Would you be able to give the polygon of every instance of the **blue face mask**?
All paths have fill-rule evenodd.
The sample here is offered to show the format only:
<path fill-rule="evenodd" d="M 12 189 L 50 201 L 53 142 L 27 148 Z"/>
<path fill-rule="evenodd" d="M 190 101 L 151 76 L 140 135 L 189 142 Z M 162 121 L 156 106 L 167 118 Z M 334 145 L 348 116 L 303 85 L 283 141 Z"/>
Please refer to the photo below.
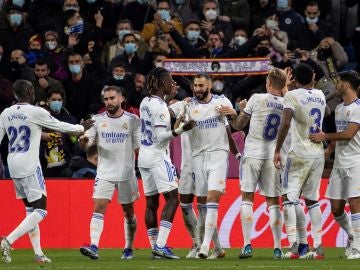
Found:
<path fill-rule="evenodd" d="M 161 9 L 157 10 L 157 11 L 160 15 L 162 19 L 162 20 L 166 21 L 170 20 L 171 16 L 170 18 L 170 14 L 169 10 Z"/>
<path fill-rule="evenodd" d="M 25 3 L 25 0 L 14 0 L 12 1 L 13 5 L 14 5 L 18 6 L 23 7 Z"/>
<path fill-rule="evenodd" d="M 113 74 L 113 78 L 116 80 L 123 80 L 125 76 L 123 75 L 119 75 Z"/>
<path fill-rule="evenodd" d="M 147 3 L 149 1 L 147 0 L 137 0 L 137 2 L 141 5 L 143 5 Z"/>
<path fill-rule="evenodd" d="M 69 69 L 72 74 L 79 74 L 81 71 L 81 66 L 77 64 L 73 64 L 75 65 L 69 65 Z"/>
<path fill-rule="evenodd" d="M 187 1 L 185 0 L 175 0 L 175 3 L 178 5 L 182 5 Z"/>
<path fill-rule="evenodd" d="M 190 31 L 190 29 L 187 33 L 187 39 L 191 41 L 194 41 L 198 39 L 200 35 L 200 31 Z"/>
<path fill-rule="evenodd" d="M 137 49 L 136 46 L 136 44 L 134 43 L 127 43 L 124 45 L 124 49 L 126 53 L 127 54 L 129 55 L 135 53 Z"/>
<path fill-rule="evenodd" d="M 10 20 L 10 24 L 13 26 L 17 26 L 21 25 L 22 17 L 22 15 L 20 14 L 14 13 L 16 14 L 11 14 L 9 20 Z"/>
<path fill-rule="evenodd" d="M 122 40 L 124 36 L 125 35 L 130 33 L 130 31 L 128 30 L 121 30 L 119 31 L 118 32 L 118 36 L 121 43 L 122 41 Z"/>
<path fill-rule="evenodd" d="M 61 101 L 50 101 L 49 106 L 52 111 L 56 113 L 59 113 L 61 111 L 62 105 L 63 102 Z"/>
<path fill-rule="evenodd" d="M 97 1 L 95 0 L 87 0 L 88 3 L 91 4 L 95 3 Z"/>
<path fill-rule="evenodd" d="M 277 0 L 276 3 L 277 10 L 278 9 L 280 10 L 288 8 L 288 0 Z"/>
<path fill-rule="evenodd" d="M 75 33 L 79 34 L 83 33 L 84 29 L 84 23 L 82 19 L 80 20 L 78 20 L 76 24 L 72 26 L 69 27 L 70 31 L 70 33 Z"/>

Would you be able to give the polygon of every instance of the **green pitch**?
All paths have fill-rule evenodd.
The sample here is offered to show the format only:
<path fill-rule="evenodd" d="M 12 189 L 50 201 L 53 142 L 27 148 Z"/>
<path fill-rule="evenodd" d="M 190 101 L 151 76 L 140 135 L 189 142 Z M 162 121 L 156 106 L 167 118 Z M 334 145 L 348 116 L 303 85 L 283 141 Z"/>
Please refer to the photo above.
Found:
<path fill-rule="evenodd" d="M 140 269 L 144 270 L 149 269 L 167 269 L 174 270 L 179 269 L 183 270 L 200 269 L 248 269 L 252 270 L 261 269 L 297 269 L 301 270 L 310 269 L 339 269 L 343 270 L 352 269 L 360 269 L 359 260 L 353 260 L 351 261 L 344 258 L 344 249 L 325 249 L 325 253 L 326 259 L 322 260 L 272 260 L 272 249 L 255 249 L 253 258 L 245 260 L 238 260 L 239 249 L 226 249 L 226 258 L 215 260 L 191 260 L 187 259 L 175 260 L 150 260 L 150 249 L 143 249 L 135 250 L 135 259 L 127 261 L 120 260 L 121 250 L 110 249 L 100 250 L 99 255 L 99 260 L 93 261 L 86 257 L 82 256 L 78 250 L 68 249 L 64 250 L 54 249 L 48 249 L 45 254 L 54 261 L 50 264 L 36 264 L 32 262 L 34 257 L 32 250 L 13 250 L 12 255 L 13 263 L 7 264 L 0 262 L 0 269 L 16 270 L 21 269 L 33 270 L 60 269 L 69 270 L 82 269 L 87 270 L 96 269 L 100 270 L 105 269 L 132 269 L 130 270 Z M 182 257 L 186 256 L 188 250 L 182 249 L 175 249 L 174 253 Z"/>

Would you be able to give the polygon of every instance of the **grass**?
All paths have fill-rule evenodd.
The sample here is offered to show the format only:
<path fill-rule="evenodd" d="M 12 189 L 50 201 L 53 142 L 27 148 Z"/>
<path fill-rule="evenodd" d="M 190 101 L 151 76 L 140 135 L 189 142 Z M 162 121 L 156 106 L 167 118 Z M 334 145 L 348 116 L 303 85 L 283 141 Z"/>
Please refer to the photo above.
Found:
<path fill-rule="evenodd" d="M 82 256 L 78 250 L 70 249 L 52 249 L 46 250 L 46 255 L 54 261 L 50 264 L 36 264 L 32 261 L 34 257 L 32 250 L 14 250 L 12 253 L 12 264 L 7 264 L 0 262 L 0 269 L 16 270 L 21 269 L 37 270 L 58 269 L 70 270 L 75 269 L 122 269 L 129 269 L 133 270 L 138 269 L 168 269 L 173 270 L 180 269 L 184 270 L 199 269 L 248 269 L 252 270 L 261 269 L 294 269 L 298 270 L 315 269 L 340 269 L 344 270 L 351 269 L 360 269 L 359 261 L 355 260 L 348 260 L 344 258 L 344 249 L 334 248 L 325 250 L 326 259 L 322 260 L 276 260 L 272 259 L 272 249 L 254 249 L 254 258 L 239 261 L 238 257 L 239 249 L 226 249 L 226 258 L 217 260 L 190 260 L 186 259 L 176 260 L 150 260 L 150 249 L 141 249 L 135 250 L 135 259 L 126 261 L 120 259 L 121 251 L 116 249 L 108 249 L 100 250 L 99 256 L 99 260 L 93 261 L 86 257 Z M 188 250 L 182 249 L 175 249 L 174 253 L 182 257 L 186 256 Z"/>

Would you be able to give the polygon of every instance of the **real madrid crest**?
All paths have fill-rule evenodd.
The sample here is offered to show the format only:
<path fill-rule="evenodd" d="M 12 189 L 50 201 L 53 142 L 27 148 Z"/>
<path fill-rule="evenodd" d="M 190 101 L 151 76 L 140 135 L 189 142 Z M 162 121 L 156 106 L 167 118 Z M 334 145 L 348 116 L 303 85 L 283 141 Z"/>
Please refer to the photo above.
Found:
<path fill-rule="evenodd" d="M 123 124 L 123 129 L 127 130 L 128 128 L 128 124 L 126 123 Z"/>

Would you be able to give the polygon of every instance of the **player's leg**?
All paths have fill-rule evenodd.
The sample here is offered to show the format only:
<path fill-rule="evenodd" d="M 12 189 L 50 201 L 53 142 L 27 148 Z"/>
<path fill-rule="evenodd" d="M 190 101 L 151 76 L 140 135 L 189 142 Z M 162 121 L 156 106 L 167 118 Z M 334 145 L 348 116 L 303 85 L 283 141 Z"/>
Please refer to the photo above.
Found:
<path fill-rule="evenodd" d="M 122 255 L 121 259 L 131 259 L 134 257 L 133 250 L 133 244 L 137 226 L 137 220 L 135 216 L 134 207 L 134 201 L 139 198 L 139 194 L 138 190 L 137 179 L 133 179 L 131 180 L 119 182 L 117 185 L 118 189 L 118 200 L 122 206 L 123 211 L 124 215 L 124 226 L 125 246 Z"/>
<path fill-rule="evenodd" d="M 153 252 L 154 254 L 170 259 L 180 259 L 167 246 L 167 240 L 172 227 L 173 220 L 178 206 L 179 206 L 178 189 L 177 181 L 176 170 L 174 166 L 169 159 L 167 159 L 156 167 L 157 168 L 152 168 L 156 186 L 158 192 L 163 194 L 165 200 L 165 204 L 162 210 L 161 219 L 160 221 L 159 232 Z"/>
<path fill-rule="evenodd" d="M 28 232 L 28 235 L 34 251 L 35 255 L 35 262 L 40 263 L 50 263 L 51 261 L 52 260 L 45 256 L 43 252 L 41 247 L 40 234 L 40 229 L 39 225 L 36 225 L 33 229 Z M 30 215 L 33 211 L 34 210 L 30 203 L 26 200 L 28 199 L 23 199 L 23 200 L 25 207 L 26 212 L 26 216 Z"/>
<path fill-rule="evenodd" d="M 324 158 L 320 158 L 318 159 L 309 159 L 308 162 L 311 162 L 311 169 L 308 175 L 307 181 L 303 184 L 302 189 L 302 197 L 304 197 L 306 206 L 307 206 L 310 217 L 311 225 L 311 229 L 314 249 L 307 254 L 301 257 L 317 259 L 324 259 L 324 251 L 322 247 L 322 215 L 319 203 L 318 203 L 321 180 L 324 164 Z"/>
<path fill-rule="evenodd" d="M 24 178 L 18 179 L 13 179 L 13 181 L 16 193 L 16 197 L 19 199 L 24 199 L 26 198 L 32 208 L 34 209 L 32 213 L 26 216 L 22 222 L 7 236 L 2 239 L 0 245 L 0 249 L 3 261 L 9 263 L 11 262 L 11 253 L 10 255 L 11 246 L 16 240 L 33 229 L 45 218 L 47 214 L 46 207 L 46 190 L 45 183 L 42 172 L 39 166 L 35 174 Z"/>
<path fill-rule="evenodd" d="M 258 180 L 259 193 L 266 198 L 267 205 L 269 214 L 269 219 L 270 227 L 272 232 L 274 244 L 274 249 L 273 253 L 274 259 L 283 259 L 283 254 L 281 248 L 282 221 L 280 208 L 279 201 L 279 197 L 281 194 L 281 188 L 280 175 L 274 166 L 272 160 L 268 159 L 269 160 L 262 160 L 262 164 L 259 177 L 258 176 L 259 182 Z"/>
<path fill-rule="evenodd" d="M 360 259 L 360 197 L 351 197 L 350 199 L 349 197 L 349 202 L 351 214 L 351 222 L 353 230 L 353 241 L 352 246 L 353 246 L 352 250 L 348 256 L 347 258 L 350 259 Z"/>
<path fill-rule="evenodd" d="M 155 195 L 150 195 L 146 196 L 146 203 L 145 218 L 145 222 L 147 230 L 147 233 L 152 250 L 153 249 L 154 249 L 158 236 L 159 231 L 158 227 L 157 216 L 157 212 L 159 205 L 159 194 L 153 194 Z"/>
<path fill-rule="evenodd" d="M 98 258 L 98 251 L 99 243 L 102 233 L 104 225 L 104 216 L 109 203 L 113 195 L 115 187 L 115 183 L 113 182 L 99 179 L 95 179 L 94 186 L 93 200 L 94 202 L 94 210 L 91 218 L 90 225 L 90 245 L 84 245 L 80 247 L 80 251 L 83 255 L 88 257 L 94 260 Z"/>
<path fill-rule="evenodd" d="M 297 239 L 299 256 L 302 256 L 306 254 L 309 250 L 309 245 L 307 240 L 306 219 L 304 208 L 300 200 L 294 202 L 295 211 L 296 215 L 296 221 Z"/>
<path fill-rule="evenodd" d="M 197 224 L 197 219 L 193 206 L 194 195 L 192 194 L 181 194 L 180 192 L 180 206 L 182 210 L 182 215 L 185 225 L 186 228 L 192 240 L 192 248 L 186 257 L 187 258 L 195 258 L 196 256 L 196 252 L 198 245 L 198 240 L 196 228 Z M 179 192 L 180 190 L 180 185 L 181 185 L 179 180 Z"/>
<path fill-rule="evenodd" d="M 239 254 L 239 259 L 244 259 L 252 257 L 251 234 L 253 224 L 254 216 L 253 212 L 254 194 L 260 175 L 263 163 L 264 161 L 245 157 L 241 159 L 240 170 L 240 186 L 242 198 L 242 201 L 240 213 L 243 237 L 243 247 Z"/>

